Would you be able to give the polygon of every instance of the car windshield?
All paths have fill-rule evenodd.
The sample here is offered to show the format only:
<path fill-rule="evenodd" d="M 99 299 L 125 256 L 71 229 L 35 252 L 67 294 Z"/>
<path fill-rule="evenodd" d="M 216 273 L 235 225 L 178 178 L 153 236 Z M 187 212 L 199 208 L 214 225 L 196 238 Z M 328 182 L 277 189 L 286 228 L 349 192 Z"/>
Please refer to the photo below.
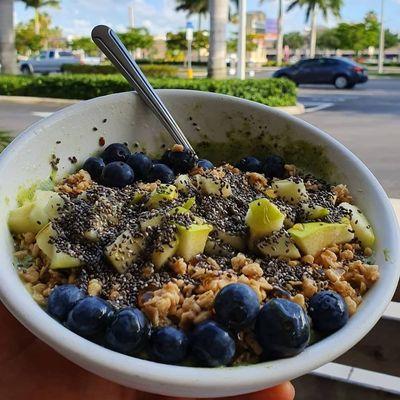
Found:
<path fill-rule="evenodd" d="M 354 66 L 358 66 L 359 64 L 357 62 L 350 58 L 344 57 L 335 57 L 333 58 L 344 62 Z"/>
<path fill-rule="evenodd" d="M 73 57 L 73 56 L 72 52 L 66 51 L 60 51 L 59 54 L 60 57 Z"/>

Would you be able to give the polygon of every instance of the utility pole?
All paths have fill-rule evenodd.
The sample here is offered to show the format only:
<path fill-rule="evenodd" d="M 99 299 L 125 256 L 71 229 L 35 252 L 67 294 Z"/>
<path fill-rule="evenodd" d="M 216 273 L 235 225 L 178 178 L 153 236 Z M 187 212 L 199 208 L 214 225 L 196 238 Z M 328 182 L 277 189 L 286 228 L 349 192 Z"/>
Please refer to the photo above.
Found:
<path fill-rule="evenodd" d="M 238 47 L 238 58 L 237 75 L 239 79 L 244 80 L 246 75 L 246 18 L 247 0 L 239 0 L 239 24 Z"/>
<path fill-rule="evenodd" d="M 278 12 L 277 27 L 277 54 L 276 56 L 277 66 L 281 66 L 282 64 L 283 52 L 283 0 L 279 0 Z"/>
<path fill-rule="evenodd" d="M 186 25 L 186 33 L 187 47 L 188 51 L 187 52 L 187 75 L 188 79 L 192 79 L 193 78 L 192 59 L 192 50 L 193 36 L 194 28 L 192 22 L 188 21 Z"/>
<path fill-rule="evenodd" d="M 378 69 L 378 73 L 381 74 L 383 73 L 384 59 L 385 30 L 384 29 L 384 0 L 381 0 L 381 5 L 380 26 L 380 31 L 379 50 Z"/>
<path fill-rule="evenodd" d="M 128 6 L 129 22 L 129 28 L 134 28 L 134 12 L 132 4 L 131 6 Z"/>

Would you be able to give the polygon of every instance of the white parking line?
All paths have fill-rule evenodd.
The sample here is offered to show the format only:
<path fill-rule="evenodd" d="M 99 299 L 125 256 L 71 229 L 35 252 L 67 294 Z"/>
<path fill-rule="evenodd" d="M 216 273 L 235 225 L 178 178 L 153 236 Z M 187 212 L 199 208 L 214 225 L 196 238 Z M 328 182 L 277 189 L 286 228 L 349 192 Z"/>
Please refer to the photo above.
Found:
<path fill-rule="evenodd" d="M 335 104 L 331 102 L 303 102 L 303 103 L 305 107 L 305 113 L 307 113 L 319 111 L 333 106 Z"/>
<path fill-rule="evenodd" d="M 31 112 L 31 115 L 40 117 L 44 118 L 49 116 L 53 114 L 53 112 L 44 112 L 38 111 L 35 111 Z"/>

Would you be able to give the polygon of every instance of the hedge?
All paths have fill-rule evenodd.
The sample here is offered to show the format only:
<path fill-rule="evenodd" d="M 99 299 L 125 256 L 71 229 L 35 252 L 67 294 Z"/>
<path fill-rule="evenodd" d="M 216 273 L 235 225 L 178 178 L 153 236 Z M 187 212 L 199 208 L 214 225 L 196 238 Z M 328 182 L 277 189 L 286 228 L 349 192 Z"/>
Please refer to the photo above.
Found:
<path fill-rule="evenodd" d="M 88 99 L 109 94 L 132 90 L 129 85 L 121 75 L 102 75 L 88 74 L 84 75 L 66 74 L 65 75 L 43 76 L 12 76 L 0 75 L 0 95 L 34 96 L 73 99 Z M 290 106 L 296 104 L 296 88 L 294 83 L 286 79 L 267 79 L 239 80 L 233 79 L 229 80 L 195 79 L 191 80 L 175 78 L 151 78 L 150 83 L 157 89 L 161 88 L 188 89 L 226 94 L 254 101 L 271 106 Z"/>
<path fill-rule="evenodd" d="M 64 64 L 62 67 L 62 72 L 70 73 L 75 74 L 116 74 L 117 72 L 114 66 L 110 64 L 93 65 L 81 64 Z M 176 77 L 179 71 L 178 67 L 170 65 L 145 64 L 141 66 L 142 71 L 149 77 L 159 78 L 168 77 Z"/>

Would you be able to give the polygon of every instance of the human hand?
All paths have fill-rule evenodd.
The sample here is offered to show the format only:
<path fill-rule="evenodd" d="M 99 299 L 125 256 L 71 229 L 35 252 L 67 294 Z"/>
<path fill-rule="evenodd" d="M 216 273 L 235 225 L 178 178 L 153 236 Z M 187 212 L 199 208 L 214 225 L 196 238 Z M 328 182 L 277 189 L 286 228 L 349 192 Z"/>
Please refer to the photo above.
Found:
<path fill-rule="evenodd" d="M 0 398 L 11 400 L 55 400 L 95 399 L 110 400 L 170 400 L 174 398 L 145 393 L 127 388 L 99 377 L 79 367 L 66 359 L 26 330 L 0 303 Z M 241 396 L 232 397 L 228 399 L 247 400 L 294 400 L 294 387 L 288 382 L 273 388 L 267 389 L 259 392 Z"/>

